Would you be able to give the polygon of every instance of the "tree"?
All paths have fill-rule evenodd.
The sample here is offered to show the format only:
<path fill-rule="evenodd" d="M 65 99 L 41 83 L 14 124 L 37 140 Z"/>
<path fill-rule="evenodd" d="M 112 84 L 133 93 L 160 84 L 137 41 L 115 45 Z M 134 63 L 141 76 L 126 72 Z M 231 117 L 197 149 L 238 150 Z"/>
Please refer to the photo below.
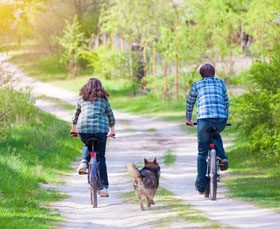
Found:
<path fill-rule="evenodd" d="M 81 26 L 78 21 L 77 16 L 75 16 L 71 25 L 67 20 L 66 23 L 66 28 L 65 28 L 63 36 L 59 39 L 59 44 L 62 46 L 63 50 L 61 56 L 61 62 L 66 66 L 66 70 L 73 76 L 77 75 L 80 69 L 80 62 L 82 58 L 82 54 L 85 48 L 85 44 L 84 33 L 81 32 Z"/>

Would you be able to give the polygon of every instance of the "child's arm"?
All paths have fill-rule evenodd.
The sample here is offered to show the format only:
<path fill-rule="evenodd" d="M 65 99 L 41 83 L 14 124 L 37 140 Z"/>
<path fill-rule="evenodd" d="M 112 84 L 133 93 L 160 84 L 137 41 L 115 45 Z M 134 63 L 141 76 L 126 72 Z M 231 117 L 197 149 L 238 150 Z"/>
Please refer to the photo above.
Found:
<path fill-rule="evenodd" d="M 72 134 L 78 133 L 77 130 L 77 126 L 76 128 L 77 124 L 78 118 L 81 112 L 81 110 L 80 101 L 78 101 L 75 111 L 72 118 L 72 121 L 71 134 L 74 133 Z"/>
<path fill-rule="evenodd" d="M 114 137 L 115 135 L 115 118 L 112 110 L 110 106 L 109 102 L 108 102 L 105 112 L 108 118 L 109 122 L 110 130 L 108 134 L 109 137 Z"/>
<path fill-rule="evenodd" d="M 196 101 L 197 95 L 196 89 L 193 85 L 192 87 L 188 97 L 186 107 L 186 124 L 188 124 L 192 126 L 193 125 L 191 120 L 192 118 L 192 114 L 194 105 Z"/>

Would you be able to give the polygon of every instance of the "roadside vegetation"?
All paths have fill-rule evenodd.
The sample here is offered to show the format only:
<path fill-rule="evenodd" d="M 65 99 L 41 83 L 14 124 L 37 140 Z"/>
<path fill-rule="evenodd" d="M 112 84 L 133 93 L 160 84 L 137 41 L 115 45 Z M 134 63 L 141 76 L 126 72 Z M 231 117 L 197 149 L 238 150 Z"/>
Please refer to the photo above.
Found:
<path fill-rule="evenodd" d="M 280 162 L 280 121 L 279 117 L 280 105 L 280 72 L 279 68 L 280 60 L 280 45 L 274 47 L 273 53 L 268 60 L 257 61 L 251 68 L 251 69 L 240 76 L 240 80 L 246 88 L 246 93 L 239 97 L 233 99 L 232 102 L 234 121 L 234 125 L 237 132 L 235 145 L 230 153 L 231 172 L 235 174 L 228 179 L 227 183 L 233 196 L 254 202 L 264 207 L 269 207 L 275 209 L 280 213 L 280 174 L 279 170 Z"/>
<path fill-rule="evenodd" d="M 9 88 L 0 88 L 0 94 L 1 98 L 0 105 L 0 172 L 0 228 L 51 228 L 53 222 L 63 220 L 60 215 L 52 212 L 48 207 L 48 203 L 60 200 L 65 196 L 53 190 L 48 190 L 40 188 L 40 184 L 51 184 L 61 182 L 55 175 L 69 171 L 69 167 L 79 154 L 79 142 L 71 139 L 69 136 L 69 125 L 62 121 L 57 120 L 52 116 L 36 109 L 30 100 L 28 94 L 20 92 L 16 92 Z M 1 83 L 3 79 L 1 74 Z"/>
<path fill-rule="evenodd" d="M 164 154 L 164 159 L 163 157 L 164 161 L 164 164 L 168 166 L 171 165 L 173 165 L 176 161 L 176 154 L 174 154 L 174 151 L 170 150 L 166 151 Z"/>

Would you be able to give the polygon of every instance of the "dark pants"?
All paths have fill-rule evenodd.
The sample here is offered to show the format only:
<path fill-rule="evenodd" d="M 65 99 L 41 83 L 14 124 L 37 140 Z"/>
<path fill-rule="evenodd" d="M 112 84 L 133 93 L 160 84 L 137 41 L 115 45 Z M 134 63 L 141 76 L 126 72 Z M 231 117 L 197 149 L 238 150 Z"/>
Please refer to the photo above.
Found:
<path fill-rule="evenodd" d="M 199 192 L 204 192 L 207 184 L 208 184 L 208 177 L 206 177 L 207 165 L 206 160 L 208 153 L 210 141 L 210 135 L 207 129 L 214 126 L 218 128 L 219 132 L 220 133 L 223 131 L 226 125 L 227 119 L 221 118 L 213 118 L 211 119 L 199 119 L 197 123 L 197 130 L 198 146 L 197 169 L 197 178 L 195 183 L 196 187 Z M 227 159 L 223 146 L 222 138 L 219 134 L 214 137 L 213 143 L 214 143 L 217 154 L 217 156 L 221 158 L 222 159 Z"/>
<path fill-rule="evenodd" d="M 94 148 L 98 153 L 97 158 L 97 160 L 99 164 L 100 175 L 101 183 L 104 188 L 108 188 L 109 185 L 108 180 L 107 170 L 106 163 L 105 153 L 106 149 L 107 133 L 98 133 L 94 134 L 86 133 L 79 133 L 81 139 L 85 145 L 88 139 L 93 137 L 99 139 L 99 141 L 95 143 Z M 88 162 L 90 161 L 90 157 L 89 153 L 88 148 L 86 145 L 83 149 L 83 153 L 82 158 L 83 159 L 87 160 Z"/>

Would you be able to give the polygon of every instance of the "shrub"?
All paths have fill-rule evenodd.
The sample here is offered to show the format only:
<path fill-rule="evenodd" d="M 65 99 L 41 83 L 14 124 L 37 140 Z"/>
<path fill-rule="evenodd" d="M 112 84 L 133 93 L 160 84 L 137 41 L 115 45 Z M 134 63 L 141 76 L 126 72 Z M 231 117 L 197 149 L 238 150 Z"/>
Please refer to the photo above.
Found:
<path fill-rule="evenodd" d="M 21 123 L 22 123 L 29 119 L 32 115 L 32 110 L 34 109 L 31 102 L 30 101 L 29 95 L 28 93 L 24 93 L 16 92 L 16 91 L 12 89 L 12 84 L 14 83 L 11 77 L 0 70 L 0 80 L 1 84 L 0 91 L 0 129 L 2 129 L 16 122 Z"/>
<path fill-rule="evenodd" d="M 256 158 L 261 158 L 264 162 L 268 162 L 271 164 L 278 164 L 280 159 L 280 119 L 279 115 L 280 107 L 280 46 L 277 46 L 270 62 L 266 61 L 260 61 L 255 63 L 246 75 L 247 81 L 246 85 L 247 89 L 247 93 L 242 96 L 232 100 L 234 109 L 233 112 L 234 121 L 237 125 L 239 132 L 238 137 L 239 141 L 248 142 L 248 152 L 256 156 Z"/>

